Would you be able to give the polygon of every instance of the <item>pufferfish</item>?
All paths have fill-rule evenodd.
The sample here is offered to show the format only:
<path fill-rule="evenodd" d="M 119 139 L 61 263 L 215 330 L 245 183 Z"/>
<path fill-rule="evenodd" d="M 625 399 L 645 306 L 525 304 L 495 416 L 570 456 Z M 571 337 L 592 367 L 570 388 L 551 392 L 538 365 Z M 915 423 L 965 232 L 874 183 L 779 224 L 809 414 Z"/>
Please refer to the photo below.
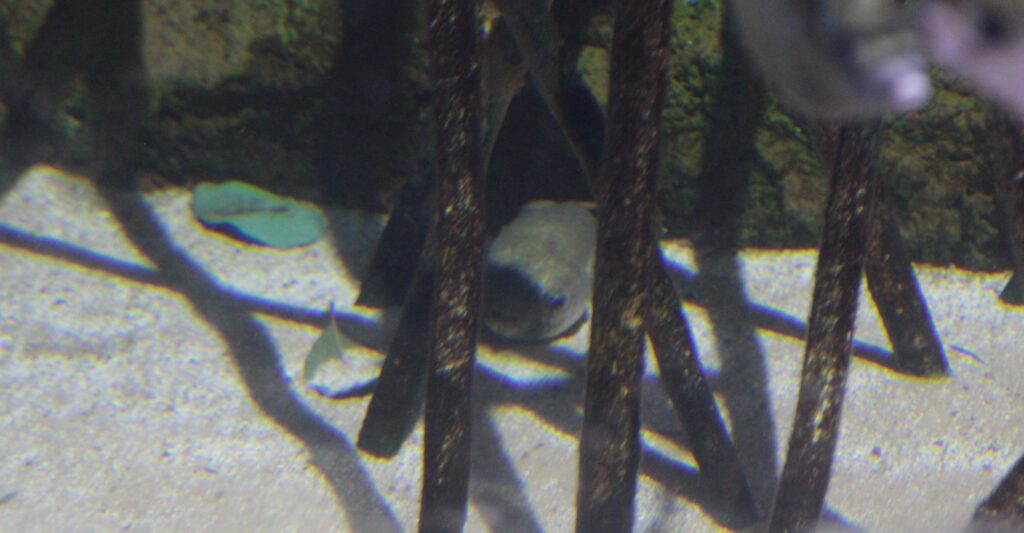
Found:
<path fill-rule="evenodd" d="M 890 113 L 906 112 L 922 107 L 930 97 L 931 85 L 927 70 L 928 66 L 915 33 L 906 22 L 908 17 L 896 0 L 730 0 L 737 33 L 753 63 L 785 106 L 811 119 L 848 120 L 872 119 Z"/>
<path fill-rule="evenodd" d="M 488 330 L 504 340 L 516 342 L 539 342 L 551 340 L 565 334 L 584 318 L 592 293 L 597 224 L 588 204 L 575 202 L 534 201 L 524 206 L 516 218 L 501 229 L 487 252 L 483 293 L 483 323 Z"/>
<path fill-rule="evenodd" d="M 1024 120 L 1024 4 L 1017 0 L 927 0 L 918 7 L 913 25 L 919 33 L 926 49 L 938 63 L 964 79 L 983 95 L 993 100 L 1020 120 Z"/>

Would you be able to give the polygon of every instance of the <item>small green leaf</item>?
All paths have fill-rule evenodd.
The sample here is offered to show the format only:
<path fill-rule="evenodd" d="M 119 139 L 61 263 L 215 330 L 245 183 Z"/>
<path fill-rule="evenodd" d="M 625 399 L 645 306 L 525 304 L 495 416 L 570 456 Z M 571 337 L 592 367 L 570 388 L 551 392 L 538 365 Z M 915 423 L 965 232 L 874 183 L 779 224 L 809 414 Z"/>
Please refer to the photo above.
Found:
<path fill-rule="evenodd" d="M 307 383 L 311 382 L 318 368 L 322 365 L 332 360 L 344 361 L 343 359 L 345 350 L 351 347 L 355 344 L 339 331 L 334 315 L 333 302 L 328 311 L 329 317 L 328 322 L 319 338 L 314 343 L 304 362 L 302 378 Z"/>
<path fill-rule="evenodd" d="M 322 213 L 312 205 L 277 195 L 241 181 L 229 181 L 222 183 L 202 183 L 195 188 L 192 204 L 193 213 L 203 224 L 218 229 L 227 228 L 247 240 L 275 248 L 288 248 L 310 244 L 320 239 L 326 230 L 326 222 Z"/>

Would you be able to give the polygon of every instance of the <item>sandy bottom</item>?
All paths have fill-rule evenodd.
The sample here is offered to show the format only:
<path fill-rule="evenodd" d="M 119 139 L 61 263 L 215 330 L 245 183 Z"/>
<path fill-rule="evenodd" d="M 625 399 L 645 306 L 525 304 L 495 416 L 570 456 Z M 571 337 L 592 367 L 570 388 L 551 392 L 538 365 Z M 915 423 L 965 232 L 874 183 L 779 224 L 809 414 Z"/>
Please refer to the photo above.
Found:
<path fill-rule="evenodd" d="M 354 279 L 366 261 L 383 221 L 342 212 L 329 213 L 332 236 L 311 247 L 279 252 L 241 243 L 202 228 L 191 218 L 186 191 L 169 190 L 147 196 L 144 202 L 101 198 L 88 182 L 39 166 L 27 174 L 0 202 L 0 451 L 0 531 L 414 531 L 420 485 L 422 426 L 394 459 L 382 462 L 357 450 L 354 444 L 369 398 L 326 400 L 300 381 L 303 360 L 323 325 L 329 303 L 336 303 L 341 330 L 361 346 L 319 374 L 316 385 L 339 390 L 370 381 L 377 370 L 395 315 L 351 307 L 359 284 Z M 983 275 L 920 266 L 917 272 L 954 373 L 947 380 L 915 380 L 860 358 L 854 359 L 827 505 L 828 517 L 869 531 L 956 532 L 1024 450 L 1024 311 L 1001 304 L 996 296 L 1009 274 Z M 771 253 L 754 251 L 699 264 L 685 245 L 665 243 L 681 285 L 707 306 L 685 303 L 686 313 L 762 508 L 767 506 L 784 455 L 795 404 L 815 259 L 814 251 Z M 586 325 L 573 337 L 548 346 L 514 350 L 482 347 L 473 397 L 478 414 L 468 531 L 571 531 L 574 523 L 577 436 L 581 421 L 583 353 L 589 331 Z M 649 360 L 644 402 L 644 451 L 635 531 L 718 531 L 722 520 L 700 505 L 704 495 L 683 431 L 669 408 Z M 863 298 L 856 337 L 858 353 L 886 356 L 889 346 L 872 303 Z"/>

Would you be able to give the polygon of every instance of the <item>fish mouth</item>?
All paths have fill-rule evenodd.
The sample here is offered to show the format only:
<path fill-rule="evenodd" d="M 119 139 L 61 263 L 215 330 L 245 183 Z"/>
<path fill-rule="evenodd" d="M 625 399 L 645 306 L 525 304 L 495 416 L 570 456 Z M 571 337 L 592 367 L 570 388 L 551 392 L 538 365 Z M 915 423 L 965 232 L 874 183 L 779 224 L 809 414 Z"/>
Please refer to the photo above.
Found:
<path fill-rule="evenodd" d="M 505 266 L 489 265 L 485 279 L 482 322 L 485 329 L 499 340 L 516 343 L 536 343 L 547 342 L 568 334 L 585 314 L 585 308 L 576 316 L 570 316 L 579 308 L 565 295 L 548 293 L 517 269 Z"/>
<path fill-rule="evenodd" d="M 862 35 L 857 46 L 852 45 L 848 63 L 855 84 L 859 78 L 862 91 L 871 94 L 880 95 L 889 111 L 900 113 L 914 110 L 923 107 L 933 94 L 926 55 L 922 49 L 922 38 L 910 23 L 913 18 L 901 14 L 891 21 Z"/>
<path fill-rule="evenodd" d="M 584 312 L 571 323 L 562 327 L 543 327 L 542 321 L 525 319 L 517 316 L 500 316 L 486 313 L 483 324 L 485 331 L 493 341 L 505 344 L 520 345 L 545 344 L 575 334 L 586 321 L 588 314 Z"/>
<path fill-rule="evenodd" d="M 905 59 L 891 61 L 879 67 L 875 74 L 877 82 L 889 96 L 890 105 L 893 111 L 899 113 L 912 111 L 921 107 L 930 99 L 932 92 L 930 77 L 925 70 L 925 61 L 921 58 L 903 58 Z"/>
<path fill-rule="evenodd" d="M 520 271 L 512 267 L 497 265 L 488 265 L 485 275 L 485 281 L 483 295 L 483 325 L 489 331 L 504 340 L 521 342 L 535 340 L 543 335 L 543 317 L 540 313 L 542 290 Z"/>

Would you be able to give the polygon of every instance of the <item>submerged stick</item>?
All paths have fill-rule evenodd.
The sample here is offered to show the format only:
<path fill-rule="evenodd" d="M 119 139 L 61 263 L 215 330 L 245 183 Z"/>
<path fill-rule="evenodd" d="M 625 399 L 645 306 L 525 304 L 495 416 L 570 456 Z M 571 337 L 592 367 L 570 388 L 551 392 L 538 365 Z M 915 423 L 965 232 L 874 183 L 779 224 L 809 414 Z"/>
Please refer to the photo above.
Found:
<path fill-rule="evenodd" d="M 869 212 L 877 153 L 877 129 L 858 126 L 842 126 L 825 133 L 831 167 L 831 180 L 822 245 L 818 260 L 805 355 L 795 421 L 769 527 L 769 532 L 799 532 L 811 530 L 819 520 L 828 486 L 832 460 L 837 441 L 840 414 L 852 349 L 853 330 L 868 235 Z"/>
<path fill-rule="evenodd" d="M 658 268 L 663 260 L 659 249 L 656 256 L 649 261 L 650 277 L 649 301 L 645 319 L 645 327 L 655 353 L 661 379 L 670 398 L 675 412 L 691 437 L 694 456 L 701 472 L 732 513 L 736 513 L 742 526 L 748 525 L 757 519 L 756 505 L 747 480 L 744 474 L 707 380 L 704 376 L 687 323 L 679 308 L 679 300 L 675 288 L 663 268 Z"/>
<path fill-rule="evenodd" d="M 483 181 L 482 177 L 480 77 L 477 45 L 479 0 L 430 0 L 427 7 L 429 24 L 430 71 L 434 87 L 434 121 L 436 132 L 436 156 L 439 199 L 436 232 L 438 267 L 434 293 L 431 351 L 428 361 L 423 480 L 419 531 L 456 532 L 462 530 L 466 518 L 470 457 L 471 381 L 476 349 L 484 252 Z"/>
<path fill-rule="evenodd" d="M 357 303 L 361 305 L 384 306 L 404 302 L 395 336 L 389 349 L 359 434 L 359 447 L 375 456 L 388 458 L 394 456 L 411 433 L 422 410 L 425 369 L 424 347 L 428 344 L 429 315 L 437 257 L 434 238 L 428 235 L 428 229 L 434 224 L 433 207 L 437 202 L 433 170 L 424 168 L 404 185 L 395 207 L 379 240 Z M 513 96 L 521 89 L 525 71 L 506 26 L 499 23 L 484 40 L 481 63 L 484 134 L 482 142 L 483 163 L 481 167 L 486 171 L 497 138 Z"/>
<path fill-rule="evenodd" d="M 997 174 L 995 178 L 995 202 L 1001 221 L 1001 229 L 1005 239 L 1012 270 L 1012 277 L 1000 293 L 999 297 L 1003 302 L 1015 305 L 1024 305 L 1024 186 L 1021 182 L 1021 173 L 1024 169 L 1024 136 L 1014 121 L 1004 115 L 999 115 L 993 120 L 1006 143 L 995 147 L 993 157 Z"/>
<path fill-rule="evenodd" d="M 425 165 L 421 161 L 417 173 L 406 180 L 379 239 L 355 304 L 376 307 L 384 307 L 402 303 L 412 283 L 412 279 L 418 267 L 428 228 L 433 224 L 433 208 L 436 204 L 435 193 L 435 180 L 431 162 Z M 512 100 L 525 83 L 525 68 L 507 28 L 499 19 L 482 42 L 481 69 L 483 137 L 482 144 L 483 162 L 481 166 L 486 173 L 495 143 L 504 123 L 507 111 Z"/>
<path fill-rule="evenodd" d="M 433 172 L 427 168 L 421 168 L 417 173 L 407 179 L 400 192 L 386 224 L 379 238 L 360 288 L 360 293 L 355 304 L 372 307 L 385 307 L 400 304 L 406 299 L 421 261 L 429 228 L 433 222 L 433 207 L 436 203 Z"/>
<path fill-rule="evenodd" d="M 552 0 L 495 0 L 529 70 L 534 83 L 550 111 L 570 142 L 571 146 L 593 185 L 604 179 L 599 168 L 604 139 L 604 125 L 598 104 L 577 74 L 574 66 L 564 64 L 566 58 L 562 38 L 550 13 Z M 596 196 L 606 187 L 600 183 L 594 190 Z"/>
<path fill-rule="evenodd" d="M 703 373 L 676 290 L 672 285 L 657 243 L 652 239 L 645 253 L 652 257 L 652 284 L 659 297 L 648 299 L 645 320 L 659 366 L 660 374 L 678 417 L 692 435 L 696 459 L 701 472 L 744 521 L 757 515 L 745 476 Z M 568 66 L 555 63 L 568 61 L 561 38 L 543 0 L 523 2 L 499 2 L 503 16 L 521 51 L 536 86 L 569 141 L 587 176 L 594 197 L 601 197 L 609 176 L 602 177 L 597 173 L 602 150 L 604 116 L 593 96 L 580 94 L 586 89 Z"/>
<path fill-rule="evenodd" d="M 670 1 L 666 0 L 626 0 L 619 3 L 614 29 L 609 107 L 609 132 L 603 168 L 610 186 L 598 203 L 598 241 L 593 321 L 588 359 L 583 428 L 580 443 L 579 476 L 576 531 L 626 532 L 632 529 L 637 470 L 639 462 L 639 402 L 643 370 L 644 318 L 647 304 L 648 266 L 654 241 L 651 229 L 654 184 L 658 169 L 658 151 L 661 134 L 660 120 L 667 84 Z"/>
<path fill-rule="evenodd" d="M 873 206 L 869 233 L 869 247 L 866 259 L 865 268 L 868 289 L 877 306 L 893 349 L 893 359 L 896 369 L 918 376 L 939 377 L 949 375 L 948 363 L 911 263 L 909 250 L 901 236 L 888 204 L 880 197 Z"/>
<path fill-rule="evenodd" d="M 377 457 L 390 458 L 398 453 L 402 445 L 412 432 L 422 411 L 426 369 L 426 356 L 424 348 L 429 342 L 429 326 L 430 306 L 433 300 L 433 288 L 436 260 L 432 234 L 427 237 L 428 243 L 405 300 L 393 340 L 390 345 L 358 436 L 357 444 L 360 449 Z"/>
<path fill-rule="evenodd" d="M 129 77 L 142 78 L 142 71 L 132 72 L 123 69 L 132 55 L 141 55 L 141 51 L 131 46 L 141 31 L 140 22 L 132 19 L 139 13 L 139 0 L 97 0 L 90 2 L 71 0 L 58 0 L 51 5 L 42 24 L 25 48 L 23 60 L 19 61 L 11 48 L 5 29 L 0 44 L 0 96 L 6 109 L 6 116 L 0 125 L 0 159 L 16 168 L 31 164 L 44 144 L 50 140 L 52 124 L 76 77 L 101 72 L 116 75 L 116 79 L 101 81 L 97 78 L 90 79 L 92 97 L 100 101 L 105 95 L 96 92 L 96 84 L 100 83 L 116 90 L 133 85 L 145 84 L 143 80 L 125 80 Z M 105 119 L 98 110 L 95 122 L 102 123 Z M 138 102 L 126 101 L 126 107 L 134 109 Z M 124 94 L 134 100 L 136 94 Z M 108 136 L 101 131 L 98 136 Z"/>
<path fill-rule="evenodd" d="M 1024 456 L 1022 456 L 996 488 L 977 509 L 974 515 L 975 526 L 969 531 L 976 532 L 1000 532 L 1021 531 L 1024 526 Z"/>

